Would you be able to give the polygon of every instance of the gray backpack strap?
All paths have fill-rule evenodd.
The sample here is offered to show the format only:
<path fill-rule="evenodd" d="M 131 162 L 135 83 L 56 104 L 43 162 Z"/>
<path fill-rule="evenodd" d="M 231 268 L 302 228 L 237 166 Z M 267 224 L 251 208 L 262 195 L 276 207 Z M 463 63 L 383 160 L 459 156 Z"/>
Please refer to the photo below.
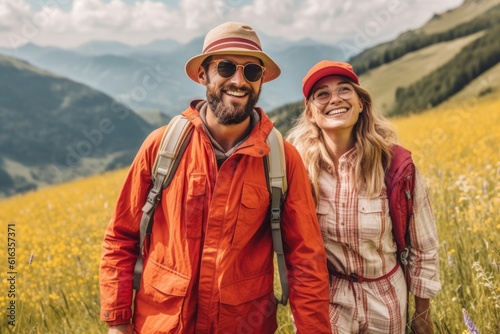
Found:
<path fill-rule="evenodd" d="M 144 242 L 146 235 L 151 233 L 154 213 L 156 207 L 161 197 L 162 189 L 168 186 L 172 178 L 191 136 L 193 127 L 186 117 L 177 114 L 170 122 L 165 130 L 152 171 L 153 186 L 148 194 L 146 202 L 142 209 L 143 213 L 141 218 L 140 227 L 140 252 L 134 270 L 134 277 L 133 286 L 135 290 L 139 291 L 143 265 Z"/>
<path fill-rule="evenodd" d="M 276 298 L 276 302 L 283 305 L 287 304 L 289 291 L 283 247 L 281 231 L 281 204 L 285 197 L 287 190 L 286 165 L 283 139 L 281 134 L 275 127 L 267 137 L 267 142 L 271 150 L 267 157 L 267 163 L 269 174 L 269 184 L 271 196 L 271 221 L 273 244 L 277 259 L 282 295 L 281 299 Z"/>

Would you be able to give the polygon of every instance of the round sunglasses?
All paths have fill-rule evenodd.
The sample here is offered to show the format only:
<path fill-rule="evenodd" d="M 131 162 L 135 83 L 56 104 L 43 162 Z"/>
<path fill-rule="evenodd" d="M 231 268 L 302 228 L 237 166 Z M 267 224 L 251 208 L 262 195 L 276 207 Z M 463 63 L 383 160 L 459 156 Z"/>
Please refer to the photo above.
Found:
<path fill-rule="evenodd" d="M 239 67 L 243 67 L 243 73 L 246 80 L 250 82 L 255 82 L 261 79 L 266 68 L 256 63 L 248 63 L 244 65 L 236 64 L 234 61 L 225 59 L 218 60 L 212 61 L 208 64 L 216 63 L 218 73 L 221 77 L 225 78 L 229 78 L 233 76 L 236 72 Z"/>

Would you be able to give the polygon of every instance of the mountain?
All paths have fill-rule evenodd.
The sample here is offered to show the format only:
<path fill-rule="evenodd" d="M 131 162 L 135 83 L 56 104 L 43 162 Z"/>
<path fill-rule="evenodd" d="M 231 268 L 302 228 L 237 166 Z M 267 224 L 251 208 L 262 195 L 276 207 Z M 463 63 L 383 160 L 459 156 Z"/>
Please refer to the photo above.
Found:
<path fill-rule="evenodd" d="M 153 127 L 130 109 L 114 100 L 109 96 L 86 86 L 37 68 L 24 61 L 6 56 L 0 56 L 0 124 L 0 195 L 5 195 L 71 179 L 75 177 L 98 173 L 130 164 L 140 144 Z"/>
<path fill-rule="evenodd" d="M 182 45 L 182 44 L 172 39 L 163 39 L 159 40 L 155 40 L 149 43 L 135 46 L 114 41 L 91 41 L 71 50 L 77 53 L 88 56 L 101 56 L 106 55 L 125 56 L 135 54 L 156 54 L 169 53 L 175 50 Z"/>
<path fill-rule="evenodd" d="M 139 45 L 136 49 L 136 52 L 143 53 L 150 53 L 154 54 L 155 53 L 160 54 L 173 52 L 184 44 L 172 39 L 159 39 L 143 45 Z"/>
<path fill-rule="evenodd" d="M 114 41 L 92 41 L 72 49 L 73 52 L 88 56 L 116 55 L 126 55 L 134 52 L 135 48 L 127 44 L 122 43 Z"/>

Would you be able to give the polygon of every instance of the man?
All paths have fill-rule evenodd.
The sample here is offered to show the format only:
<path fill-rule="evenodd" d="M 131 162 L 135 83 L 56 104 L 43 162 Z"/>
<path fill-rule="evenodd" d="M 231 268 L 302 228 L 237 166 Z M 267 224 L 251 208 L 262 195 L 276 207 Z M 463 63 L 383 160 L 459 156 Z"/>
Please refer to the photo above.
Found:
<path fill-rule="evenodd" d="M 140 289 L 135 296 L 133 318 L 132 313 L 132 282 L 134 265 L 138 256 L 139 224 L 147 194 L 152 184 L 150 179 L 151 171 L 165 127 L 154 131 L 144 142 L 131 167 L 119 197 L 114 215 L 105 233 L 100 274 L 101 298 L 101 319 L 109 324 L 109 333 L 239 333 L 274 333 L 277 327 L 273 287 L 273 246 L 269 219 L 270 203 L 263 157 L 270 151 L 265 139 L 274 125 L 259 107 L 255 107 L 263 83 L 274 79 L 280 75 L 280 68 L 261 48 L 259 38 L 250 26 L 229 21 L 213 29 L 206 35 L 202 54 L 192 58 L 186 64 L 187 76 L 206 87 L 207 101 L 194 100 L 183 113 L 194 126 L 194 131 L 170 185 L 165 189 L 155 213 L 151 238 L 145 246 L 144 267 Z M 288 193 L 282 209 L 282 231 L 290 290 L 290 301 L 298 333 L 330 333 L 326 259 L 306 171 L 296 150 L 285 142 Z"/>

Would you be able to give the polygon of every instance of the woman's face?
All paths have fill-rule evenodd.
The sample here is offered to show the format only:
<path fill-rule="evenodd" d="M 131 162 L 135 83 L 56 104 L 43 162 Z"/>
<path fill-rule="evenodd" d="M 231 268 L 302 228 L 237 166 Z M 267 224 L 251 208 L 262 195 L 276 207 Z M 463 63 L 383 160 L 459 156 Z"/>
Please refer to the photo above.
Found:
<path fill-rule="evenodd" d="M 353 128 L 356 123 L 363 108 L 362 102 L 354 88 L 346 78 L 341 76 L 333 75 L 321 79 L 312 87 L 312 94 L 309 103 L 312 103 L 312 117 L 311 121 L 315 123 L 326 133 L 333 133 L 347 132 L 352 135 Z"/>

